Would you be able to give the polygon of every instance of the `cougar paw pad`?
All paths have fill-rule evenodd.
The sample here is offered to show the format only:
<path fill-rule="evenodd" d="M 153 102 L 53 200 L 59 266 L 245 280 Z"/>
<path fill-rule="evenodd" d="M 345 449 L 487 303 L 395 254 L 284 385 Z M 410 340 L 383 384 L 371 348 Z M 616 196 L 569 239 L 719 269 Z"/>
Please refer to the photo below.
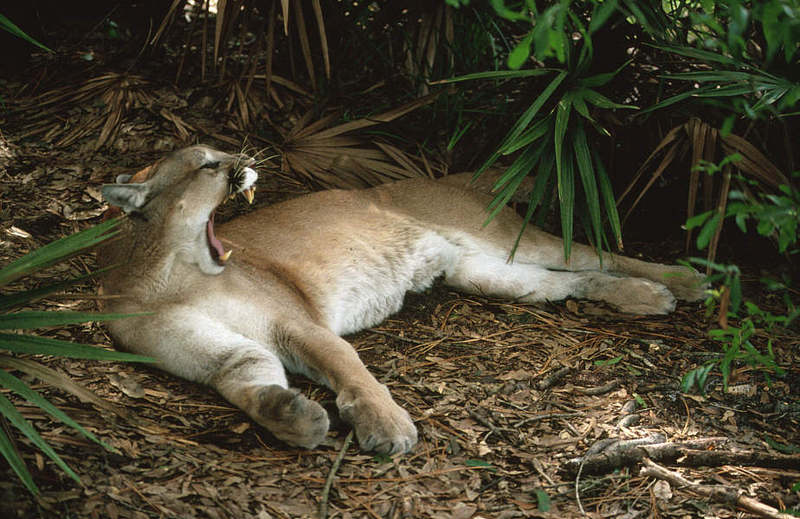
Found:
<path fill-rule="evenodd" d="M 273 385 L 263 388 L 258 394 L 258 416 L 257 421 L 266 427 L 277 438 L 289 444 L 306 448 L 316 447 L 325 437 L 329 428 L 329 419 L 327 413 L 321 405 L 299 393 L 297 389 L 288 389 Z"/>

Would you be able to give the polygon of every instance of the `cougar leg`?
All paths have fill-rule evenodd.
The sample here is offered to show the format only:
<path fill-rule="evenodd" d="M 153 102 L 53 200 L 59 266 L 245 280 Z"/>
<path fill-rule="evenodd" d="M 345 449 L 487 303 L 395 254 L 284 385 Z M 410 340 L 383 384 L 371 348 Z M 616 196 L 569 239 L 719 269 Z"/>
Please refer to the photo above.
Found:
<path fill-rule="evenodd" d="M 178 311 L 159 315 L 157 323 L 136 319 L 141 323 L 125 323 L 140 330 L 126 335 L 138 337 L 137 344 L 145 344 L 146 348 L 129 348 L 137 352 L 157 358 L 162 369 L 192 381 L 203 383 L 211 386 L 230 402 L 247 413 L 255 421 L 266 428 L 277 438 L 291 445 L 312 448 L 319 444 L 327 434 L 329 423 L 327 413 L 318 403 L 307 398 L 289 386 L 281 360 L 266 346 L 230 330 L 223 324 L 214 322 L 202 315 L 203 326 L 198 329 L 188 327 L 199 319 L 191 312 Z M 193 345 L 181 349 L 176 344 Z"/>
<path fill-rule="evenodd" d="M 417 443 L 417 431 L 408 413 L 394 402 L 386 386 L 378 382 L 365 367 L 352 345 L 326 328 L 310 322 L 294 322 L 286 325 L 275 334 L 280 336 L 278 352 L 285 364 L 328 384 L 337 394 L 336 403 L 342 418 L 353 425 L 358 440 L 362 448 L 387 453 L 400 453 L 409 451 Z"/>
<path fill-rule="evenodd" d="M 463 291 L 496 297 L 510 298 L 525 302 L 555 301 L 573 297 L 604 301 L 623 312 L 641 314 L 666 314 L 674 309 L 675 299 L 665 286 L 646 279 L 629 277 L 619 277 L 599 271 L 588 271 L 574 272 L 549 270 L 538 265 L 519 262 L 509 263 L 498 257 L 480 253 L 464 254 L 453 271 L 446 274 L 445 283 Z"/>

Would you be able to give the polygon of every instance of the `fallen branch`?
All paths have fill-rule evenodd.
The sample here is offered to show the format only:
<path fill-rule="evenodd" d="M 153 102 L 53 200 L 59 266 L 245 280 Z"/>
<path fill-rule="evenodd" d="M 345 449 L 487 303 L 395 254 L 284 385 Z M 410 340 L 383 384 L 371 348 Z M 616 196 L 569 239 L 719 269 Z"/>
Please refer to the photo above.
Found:
<path fill-rule="evenodd" d="M 644 466 L 640 471 L 640 475 L 652 477 L 667 481 L 674 487 L 685 489 L 713 500 L 739 508 L 762 517 L 773 519 L 783 519 L 789 516 L 772 507 L 764 504 L 752 498 L 742 495 L 741 491 L 722 485 L 708 485 L 691 482 L 676 472 L 671 471 L 655 463 L 648 458 L 644 458 L 642 462 Z"/>
<path fill-rule="evenodd" d="M 800 465 L 800 455 L 786 455 L 744 450 L 726 438 L 706 438 L 675 443 L 669 442 L 643 445 L 628 441 L 615 442 L 599 452 L 590 453 L 586 456 L 567 461 L 561 470 L 565 476 L 572 478 L 577 474 L 580 467 L 582 473 L 596 475 L 609 473 L 620 468 L 640 463 L 646 458 L 660 462 L 674 463 L 679 466 L 688 467 L 733 465 L 754 466 L 769 468 L 795 468 Z"/>

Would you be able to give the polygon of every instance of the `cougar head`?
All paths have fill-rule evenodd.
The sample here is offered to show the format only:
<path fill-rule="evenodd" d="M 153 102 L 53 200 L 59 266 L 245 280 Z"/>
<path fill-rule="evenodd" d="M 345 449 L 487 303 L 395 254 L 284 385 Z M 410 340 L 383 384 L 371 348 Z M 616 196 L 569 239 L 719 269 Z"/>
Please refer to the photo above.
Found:
<path fill-rule="evenodd" d="M 230 256 L 214 233 L 214 214 L 217 207 L 239 192 L 251 203 L 253 199 L 257 174 L 251 167 L 255 160 L 243 155 L 232 155 L 204 146 L 198 145 L 176 151 L 135 175 L 119 175 L 115 184 L 102 185 L 102 194 L 107 202 L 146 222 L 148 229 L 146 240 L 160 240 L 159 247 L 175 254 L 187 263 L 196 264 L 205 274 L 219 274 Z"/>

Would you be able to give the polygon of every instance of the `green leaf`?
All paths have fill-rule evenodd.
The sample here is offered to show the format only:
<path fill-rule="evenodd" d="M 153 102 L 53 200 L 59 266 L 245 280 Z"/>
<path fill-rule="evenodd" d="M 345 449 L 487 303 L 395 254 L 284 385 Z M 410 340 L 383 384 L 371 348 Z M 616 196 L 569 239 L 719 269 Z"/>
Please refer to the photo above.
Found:
<path fill-rule="evenodd" d="M 26 311 L 4 314 L 0 315 L 0 329 L 30 329 L 81 323 L 90 322 L 104 321 L 130 317 L 132 314 L 106 314 L 82 312 Z"/>
<path fill-rule="evenodd" d="M 48 52 L 52 53 L 53 51 L 49 48 L 31 37 L 4 15 L 0 14 L 0 28 L 18 37 L 23 39 L 36 46 Z"/>
<path fill-rule="evenodd" d="M 593 33 L 602 27 L 617 8 L 617 0 L 606 0 L 600 3 L 595 3 L 588 30 L 590 34 Z"/>
<path fill-rule="evenodd" d="M 710 210 L 705 212 L 695 215 L 688 219 L 685 225 L 686 230 L 691 230 L 704 224 L 711 216 L 716 210 Z"/>
<path fill-rule="evenodd" d="M 622 355 L 609 359 L 603 360 L 596 360 L 594 363 L 595 365 L 600 367 L 619 364 L 618 363 L 625 357 Z"/>
<path fill-rule="evenodd" d="M 593 150 L 594 162 L 596 168 L 597 178 L 606 214 L 618 249 L 623 249 L 623 244 L 620 217 L 617 210 L 616 201 L 613 190 L 612 184 L 599 154 L 596 150 Z"/>
<path fill-rule="evenodd" d="M 470 467 L 478 467 L 487 468 L 492 471 L 496 470 L 491 464 L 483 460 L 475 459 L 467 459 L 464 463 L 465 466 Z"/>
<path fill-rule="evenodd" d="M 698 235 L 696 242 L 697 247 L 701 250 L 706 248 L 721 222 L 723 218 L 723 214 L 716 212 L 712 218 L 703 226 Z"/>
<path fill-rule="evenodd" d="M 508 56 L 507 63 L 509 68 L 513 70 L 517 70 L 523 65 L 530 55 L 530 48 L 533 38 L 533 31 L 531 31 L 512 49 Z"/>
<path fill-rule="evenodd" d="M 535 147 L 531 146 L 524 151 L 507 170 L 498 182 L 499 185 L 505 179 L 504 185 L 489 205 L 490 212 L 484 225 L 487 225 L 506 205 L 516 191 L 519 186 L 538 160 L 543 150 L 544 146 Z"/>
<path fill-rule="evenodd" d="M 592 158 L 583 126 L 580 122 L 575 127 L 573 134 L 573 144 L 576 160 L 584 191 L 585 197 L 589 212 L 589 217 L 591 221 L 591 229 L 598 252 L 601 250 L 602 230 L 602 219 L 600 205 L 600 200 Z"/>
<path fill-rule="evenodd" d="M 507 155 L 511 154 L 541 138 L 541 137 L 552 133 L 552 117 L 547 117 L 541 119 L 530 128 L 513 141 L 506 146 L 502 148 L 502 154 Z"/>
<path fill-rule="evenodd" d="M 621 70 L 632 62 L 632 60 L 627 60 L 615 70 L 611 72 L 598 74 L 596 75 L 587 77 L 579 80 L 578 84 L 583 87 L 587 87 L 591 88 L 596 87 L 603 86 L 613 79 Z"/>
<path fill-rule="evenodd" d="M 18 278 L 29 274 L 63 260 L 87 249 L 113 236 L 117 232 L 109 232 L 121 223 L 119 219 L 112 219 L 85 230 L 50 243 L 29 253 L 8 265 L 0 271 L 0 287 Z"/>
<path fill-rule="evenodd" d="M 637 107 L 633 105 L 627 105 L 616 103 L 594 90 L 586 89 L 584 96 L 585 100 L 590 103 L 601 108 L 612 109 L 618 108 L 623 109 L 637 109 Z"/>
<path fill-rule="evenodd" d="M 0 427 L 0 452 L 7 461 L 14 472 L 22 482 L 29 492 L 37 496 L 40 492 L 33 479 L 23 459 L 20 457 L 11 440 L 6 433 L 4 428 Z"/>
<path fill-rule="evenodd" d="M 42 409 L 63 423 L 73 428 L 89 439 L 99 444 L 111 452 L 117 452 L 114 448 L 110 446 L 85 429 L 59 409 L 19 379 L 2 369 L 0 369 L 0 385 L 12 390 L 16 393 Z"/>
<path fill-rule="evenodd" d="M 71 279 L 35 289 L 28 290 L 8 295 L 0 296 L 0 310 L 4 310 L 35 301 L 47 295 L 57 291 L 61 291 L 80 282 L 94 277 L 114 268 L 110 267 Z"/>
<path fill-rule="evenodd" d="M 468 74 L 434 82 L 431 82 L 432 85 L 453 83 L 465 81 L 485 79 L 513 79 L 533 77 L 545 75 L 558 71 L 558 69 L 548 68 L 538 68 L 534 69 L 510 70 L 488 71 Z"/>
<path fill-rule="evenodd" d="M 128 353 L 105 349 L 100 347 L 47 338 L 28 335 L 0 333 L 0 348 L 16 353 L 49 355 L 92 360 L 135 362 L 156 362 L 153 358 Z"/>
<path fill-rule="evenodd" d="M 4 395 L 0 394 L 0 412 L 9 422 L 20 430 L 32 443 L 49 457 L 60 468 L 69 476 L 79 484 L 82 484 L 79 478 L 71 469 L 58 455 L 52 448 L 20 413 L 16 408 Z"/>
<path fill-rule="evenodd" d="M 556 76 L 515 123 L 509 131 L 500 146 L 475 173 L 475 177 L 479 176 L 484 170 L 494 163 L 501 154 L 501 150 L 517 139 L 528 126 L 533 119 L 567 75 L 567 71 L 561 71 Z"/>
<path fill-rule="evenodd" d="M 548 512 L 551 506 L 551 502 L 548 494 L 544 490 L 540 488 L 536 488 L 534 491 L 537 502 L 537 509 L 541 512 Z"/>
<path fill-rule="evenodd" d="M 558 196 L 560 204 L 560 211 L 562 231 L 562 238 L 564 246 L 565 259 L 568 263 L 571 254 L 571 250 L 573 231 L 573 222 L 575 199 L 574 172 L 574 164 L 572 158 L 572 154 L 565 152 L 562 161 L 562 167 L 560 173 L 557 169 L 558 192 Z"/>

